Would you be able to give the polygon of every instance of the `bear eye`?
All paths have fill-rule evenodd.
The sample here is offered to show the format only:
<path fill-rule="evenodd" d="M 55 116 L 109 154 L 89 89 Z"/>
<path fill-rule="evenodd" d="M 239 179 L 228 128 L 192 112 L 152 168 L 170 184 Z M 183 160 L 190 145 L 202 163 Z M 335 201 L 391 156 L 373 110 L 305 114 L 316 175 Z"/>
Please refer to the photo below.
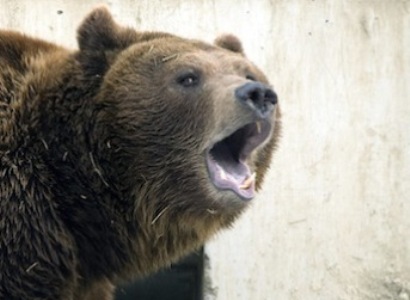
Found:
<path fill-rule="evenodd" d="M 248 74 L 247 76 L 246 74 L 246 79 L 252 81 L 257 81 L 255 77 L 256 76 L 254 76 L 250 74 Z"/>
<path fill-rule="evenodd" d="M 182 86 L 187 88 L 190 87 L 194 87 L 198 85 L 200 80 L 199 75 L 195 73 L 191 72 L 187 73 L 185 73 L 181 75 L 177 78 L 177 83 Z"/>

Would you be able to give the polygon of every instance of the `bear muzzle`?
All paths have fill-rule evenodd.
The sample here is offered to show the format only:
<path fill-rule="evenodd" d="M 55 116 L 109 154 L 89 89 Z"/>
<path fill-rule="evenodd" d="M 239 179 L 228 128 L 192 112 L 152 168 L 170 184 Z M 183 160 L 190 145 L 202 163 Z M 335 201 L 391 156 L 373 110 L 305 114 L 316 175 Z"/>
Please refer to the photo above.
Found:
<path fill-rule="evenodd" d="M 243 200 L 251 200 L 255 195 L 255 182 L 256 174 L 251 171 L 250 164 L 253 157 L 252 153 L 266 142 L 271 135 L 273 123 L 272 122 L 272 112 L 277 101 L 276 96 L 272 90 L 255 85 L 249 85 L 245 84 L 242 89 L 238 93 L 241 101 L 249 101 L 253 104 L 247 104 L 249 109 L 254 110 L 258 116 L 254 118 L 254 121 L 239 128 L 212 145 L 206 152 L 206 163 L 210 179 L 214 186 L 219 190 L 229 190 L 233 192 Z"/>
<path fill-rule="evenodd" d="M 255 113 L 257 117 L 263 119 L 268 117 L 271 113 L 278 101 L 276 93 L 269 87 L 262 83 L 254 81 L 255 82 L 248 82 L 242 85 L 235 89 L 235 96 L 237 100 Z"/>

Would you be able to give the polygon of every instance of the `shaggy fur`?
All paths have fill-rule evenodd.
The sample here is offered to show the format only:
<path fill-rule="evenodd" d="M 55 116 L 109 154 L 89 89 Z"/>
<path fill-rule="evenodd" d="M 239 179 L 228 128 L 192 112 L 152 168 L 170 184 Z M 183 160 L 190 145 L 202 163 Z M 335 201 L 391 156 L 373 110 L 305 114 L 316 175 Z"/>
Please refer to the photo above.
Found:
<path fill-rule="evenodd" d="M 249 73 L 259 81 L 268 84 L 265 76 L 245 58 L 239 39 L 229 35 L 218 39 L 215 46 L 165 33 L 141 32 L 118 26 L 105 8 L 98 8 L 88 16 L 78 30 L 79 51 L 74 52 L 46 42 L 9 31 L 0 31 L 0 299 L 51 299 L 55 300 L 90 299 L 111 299 L 114 286 L 118 281 L 143 276 L 169 264 L 197 248 L 219 229 L 230 225 L 248 204 L 229 191 L 217 190 L 209 180 L 203 154 L 212 139 L 227 128 L 238 125 L 243 117 L 240 110 L 233 107 L 232 90 L 245 82 Z M 278 125 L 270 138 L 250 159 L 249 165 L 257 171 L 257 188 L 262 184 L 277 139 Z M 203 81 L 197 88 L 184 88 L 179 80 L 186 70 L 200 73 Z"/>

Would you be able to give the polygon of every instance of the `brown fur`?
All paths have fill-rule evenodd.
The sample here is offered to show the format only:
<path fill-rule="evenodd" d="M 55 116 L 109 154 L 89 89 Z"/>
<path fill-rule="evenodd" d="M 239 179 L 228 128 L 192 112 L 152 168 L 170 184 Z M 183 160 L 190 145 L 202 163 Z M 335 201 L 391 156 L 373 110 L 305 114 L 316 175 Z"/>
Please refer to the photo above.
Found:
<path fill-rule="evenodd" d="M 244 83 L 248 73 L 267 84 L 265 76 L 245 58 L 239 40 L 231 36 L 218 39 L 217 47 L 199 41 L 183 39 L 166 33 L 139 32 L 116 25 L 107 10 L 102 7 L 92 12 L 78 30 L 79 51 L 73 52 L 46 42 L 8 31 L 0 32 L 0 299 L 111 299 L 113 287 L 118 281 L 143 276 L 169 264 L 198 247 L 219 229 L 230 225 L 248 204 L 228 191 L 218 191 L 210 183 L 204 163 L 203 153 L 211 140 L 222 131 L 239 123 L 244 113 L 227 101 L 234 87 Z M 250 164 L 256 169 L 259 188 L 271 158 L 279 127 L 275 125 L 275 130 L 268 142 L 254 154 Z M 175 78 L 182 70 L 197 68 L 206 80 L 200 89 L 186 91 L 175 84 Z"/>

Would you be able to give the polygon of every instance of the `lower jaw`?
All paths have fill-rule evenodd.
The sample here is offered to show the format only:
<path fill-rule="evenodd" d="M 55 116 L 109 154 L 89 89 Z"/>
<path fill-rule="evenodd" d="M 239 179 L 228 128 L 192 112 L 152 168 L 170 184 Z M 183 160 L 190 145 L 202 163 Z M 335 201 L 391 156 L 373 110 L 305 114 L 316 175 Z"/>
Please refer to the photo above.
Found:
<path fill-rule="evenodd" d="M 239 177 L 244 177 L 240 179 L 236 176 L 223 169 L 223 167 L 216 162 L 208 153 L 206 157 L 206 161 L 208 170 L 208 175 L 211 182 L 218 192 L 228 192 L 232 193 L 242 201 L 248 201 L 252 200 L 255 196 L 255 174 L 251 174 L 251 171 L 246 163 L 242 163 L 242 171 L 245 173 Z"/>
<path fill-rule="evenodd" d="M 255 196 L 255 192 L 254 188 L 251 188 L 247 190 L 236 191 L 232 189 L 226 189 L 226 191 L 230 191 L 231 192 L 241 200 L 247 202 L 247 201 L 251 201 Z"/>
<path fill-rule="evenodd" d="M 212 184 L 217 191 L 218 192 L 232 193 L 234 196 L 244 202 L 251 201 L 255 196 L 255 184 L 253 181 L 251 184 L 248 188 L 244 189 L 242 189 L 239 187 L 234 187 L 220 186 L 211 179 Z"/>

